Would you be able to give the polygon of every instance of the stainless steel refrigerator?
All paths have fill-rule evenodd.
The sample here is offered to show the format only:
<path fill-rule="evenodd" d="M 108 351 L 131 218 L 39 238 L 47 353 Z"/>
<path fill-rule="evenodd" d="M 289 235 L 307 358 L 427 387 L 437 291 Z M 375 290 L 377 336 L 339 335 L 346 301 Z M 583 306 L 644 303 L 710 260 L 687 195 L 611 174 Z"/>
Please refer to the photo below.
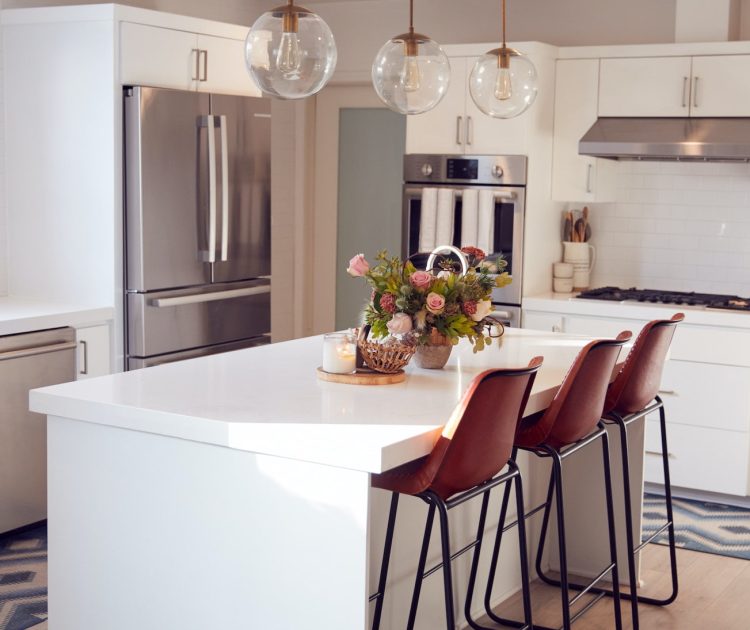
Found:
<path fill-rule="evenodd" d="M 268 343 L 270 335 L 270 100 L 145 87 L 124 88 L 125 139 L 125 256 L 126 370 Z"/>

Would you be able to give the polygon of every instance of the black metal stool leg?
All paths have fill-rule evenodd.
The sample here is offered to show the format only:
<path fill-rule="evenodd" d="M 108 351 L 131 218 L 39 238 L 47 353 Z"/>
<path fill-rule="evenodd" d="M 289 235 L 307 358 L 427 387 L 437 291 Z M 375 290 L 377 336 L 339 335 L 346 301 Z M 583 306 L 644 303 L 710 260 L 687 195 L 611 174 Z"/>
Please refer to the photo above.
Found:
<path fill-rule="evenodd" d="M 470 573 L 467 588 L 467 594 L 465 599 L 464 612 L 466 620 L 470 627 L 476 630 L 490 630 L 483 626 L 479 625 L 473 618 L 471 611 L 471 607 L 479 563 L 481 548 L 486 520 L 490 495 L 490 492 L 485 492 L 483 496 L 476 536 L 477 544 L 474 549 Z M 507 488 L 510 482 L 505 484 Z"/>
<path fill-rule="evenodd" d="M 563 619 L 563 630 L 571 630 L 570 602 L 569 598 L 568 575 L 566 543 L 564 516 L 563 484 L 562 469 L 562 459 L 556 451 L 549 449 L 552 460 L 552 472 L 554 480 L 556 505 L 560 569 L 561 579 L 561 596 Z M 547 519 L 549 510 L 547 510 L 544 515 Z"/>
<path fill-rule="evenodd" d="M 544 582 L 550 585 L 559 587 L 561 582 L 553 580 L 546 575 L 542 568 L 542 563 L 547 534 L 548 529 L 552 502 L 555 485 L 555 477 L 554 468 L 550 472 L 550 480 L 546 499 L 541 531 L 537 550 L 535 566 L 536 572 L 539 578 Z"/>
<path fill-rule="evenodd" d="M 496 570 L 499 560 L 499 554 L 507 516 L 507 512 L 511 489 L 509 481 L 504 490 L 499 520 L 490 565 L 489 573 L 485 591 L 484 602 L 485 612 L 496 622 L 501 623 L 501 621 L 493 615 L 491 608 L 491 596 L 496 574 Z"/>
<path fill-rule="evenodd" d="M 438 502 L 437 507 L 439 516 L 441 540 L 443 564 L 442 565 L 444 588 L 446 620 L 446 626 L 447 630 L 455 630 L 455 618 L 453 602 L 452 573 L 449 526 L 447 510 L 442 502 Z"/>
<path fill-rule="evenodd" d="M 613 505 L 609 447 L 609 440 L 605 427 L 600 421 L 600 426 L 604 431 L 602 438 L 602 448 L 604 471 L 606 501 L 607 505 L 609 537 L 611 560 L 612 564 L 613 596 L 613 600 L 616 630 L 622 630 L 622 623 L 621 606 L 619 590 L 619 574 L 617 566 L 617 552 L 614 509 Z"/>
<path fill-rule="evenodd" d="M 524 620 L 527 628 L 533 628 L 532 619 L 532 610 L 530 590 L 530 580 L 527 553 L 527 543 L 525 525 L 523 491 L 521 477 L 520 475 L 515 479 L 516 499 L 518 518 L 519 545 L 522 582 L 522 591 L 524 611 Z"/>
<path fill-rule="evenodd" d="M 629 451 L 627 431 L 627 426 L 621 420 L 618 424 L 621 443 L 621 452 L 623 483 L 625 526 L 630 593 L 632 624 L 633 630 L 639 630 L 639 618 L 637 589 L 638 585 L 635 564 L 635 550 L 632 514 L 629 457 Z"/>
<path fill-rule="evenodd" d="M 417 609 L 419 600 L 429 545 L 436 506 L 430 502 L 426 523 L 422 546 L 417 569 L 413 594 L 407 625 L 407 630 L 413 630 L 416 618 Z"/>
<path fill-rule="evenodd" d="M 399 497 L 399 493 L 393 492 L 391 500 L 385 542 L 378 586 L 378 592 L 375 594 L 376 604 L 373 621 L 372 630 L 379 630 L 381 617 L 388 572 L 390 555 L 391 551 L 397 511 Z"/>

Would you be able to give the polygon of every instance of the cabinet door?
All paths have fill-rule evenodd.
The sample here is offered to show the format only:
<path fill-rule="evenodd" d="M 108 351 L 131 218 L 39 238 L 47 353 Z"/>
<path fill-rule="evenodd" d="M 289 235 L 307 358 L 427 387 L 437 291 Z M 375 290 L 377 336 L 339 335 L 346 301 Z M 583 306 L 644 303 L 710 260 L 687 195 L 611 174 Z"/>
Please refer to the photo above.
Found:
<path fill-rule="evenodd" d="M 424 153 L 461 154 L 466 152 L 466 142 L 467 124 L 465 108 L 468 96 L 467 69 L 466 59 L 462 57 L 450 58 L 451 68 L 451 78 L 448 90 L 441 102 L 433 110 L 417 115 L 407 116 L 406 135 L 406 153 Z"/>
<path fill-rule="evenodd" d="M 110 328 L 108 324 L 94 326 L 76 329 L 76 339 L 78 344 L 77 361 L 77 376 L 78 380 L 111 374 L 110 347 Z"/>
<path fill-rule="evenodd" d="M 580 139 L 597 120 L 597 101 L 599 77 L 599 59 L 582 59 L 578 60 L 561 60 L 557 62 L 556 73 L 552 195 L 555 201 L 611 201 L 614 197 L 614 163 L 589 156 L 579 156 L 578 147 Z"/>
<path fill-rule="evenodd" d="M 658 58 L 642 58 L 602 59 L 600 70 L 599 99 L 598 115 L 604 117 L 616 116 L 629 117 L 654 117 L 687 116 L 689 112 L 689 88 L 691 72 L 691 57 L 660 57 Z"/>
<path fill-rule="evenodd" d="M 468 88 L 468 83 L 476 58 L 466 58 L 466 65 L 466 152 L 472 154 L 480 154 L 509 155 L 516 154 L 523 155 L 528 154 L 527 134 L 530 118 L 527 114 L 509 119 L 502 119 L 494 118 L 485 114 L 475 105 Z"/>
<path fill-rule="evenodd" d="M 196 89 L 198 66 L 197 36 L 193 33 L 127 22 L 122 22 L 120 29 L 120 82 L 124 85 L 143 85 L 187 90 Z"/>
<path fill-rule="evenodd" d="M 750 73 L 750 55 L 734 55 L 730 56 L 712 56 L 694 57 L 692 71 L 691 117 L 741 117 L 750 116 L 750 82 L 746 79 Z"/>
<path fill-rule="evenodd" d="M 562 332 L 563 323 L 563 319 L 562 315 L 554 313 L 548 313 L 528 311 L 524 310 L 522 313 L 522 327 L 528 329 L 556 332 Z"/>
<path fill-rule="evenodd" d="M 261 91 L 246 71 L 245 58 L 245 41 L 198 34 L 198 47 L 201 51 L 200 68 L 200 79 L 198 83 L 198 91 L 253 96 L 261 96 Z"/>

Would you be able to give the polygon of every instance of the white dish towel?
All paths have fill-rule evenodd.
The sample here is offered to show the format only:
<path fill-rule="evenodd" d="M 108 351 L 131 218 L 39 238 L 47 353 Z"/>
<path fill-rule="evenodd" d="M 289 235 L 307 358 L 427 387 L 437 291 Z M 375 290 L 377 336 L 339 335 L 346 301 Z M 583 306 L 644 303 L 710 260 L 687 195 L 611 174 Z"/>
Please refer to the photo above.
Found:
<path fill-rule="evenodd" d="M 447 188 L 441 188 L 438 190 L 437 209 L 437 223 L 435 239 L 435 247 L 453 244 L 455 203 L 455 190 Z"/>
<path fill-rule="evenodd" d="M 488 255 L 494 253 L 495 203 L 494 191 L 486 189 L 479 192 L 478 211 L 477 240 L 477 247 L 482 250 Z"/>
<path fill-rule="evenodd" d="M 477 247 L 478 225 L 478 190 L 474 189 L 464 189 L 462 193 L 462 210 L 461 233 L 461 247 Z"/>
<path fill-rule="evenodd" d="M 419 238 L 419 252 L 431 252 L 435 249 L 436 243 L 437 217 L 438 188 L 422 188 L 420 225 Z"/>

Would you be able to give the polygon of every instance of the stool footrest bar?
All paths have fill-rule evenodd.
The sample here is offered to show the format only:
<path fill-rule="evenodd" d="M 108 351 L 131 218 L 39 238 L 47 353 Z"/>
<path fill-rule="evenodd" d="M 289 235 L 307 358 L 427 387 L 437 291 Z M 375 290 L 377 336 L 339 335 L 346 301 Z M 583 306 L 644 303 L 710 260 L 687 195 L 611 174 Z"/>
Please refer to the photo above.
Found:
<path fill-rule="evenodd" d="M 579 599 L 585 595 L 595 587 L 597 583 L 609 573 L 615 566 L 612 562 L 597 576 L 575 596 L 569 602 L 571 606 L 575 604 Z"/>
<path fill-rule="evenodd" d="M 669 520 L 667 523 L 647 539 L 644 541 L 633 550 L 634 555 L 635 554 L 641 551 L 644 547 L 652 542 L 656 538 L 670 527 L 673 523 Z"/>

